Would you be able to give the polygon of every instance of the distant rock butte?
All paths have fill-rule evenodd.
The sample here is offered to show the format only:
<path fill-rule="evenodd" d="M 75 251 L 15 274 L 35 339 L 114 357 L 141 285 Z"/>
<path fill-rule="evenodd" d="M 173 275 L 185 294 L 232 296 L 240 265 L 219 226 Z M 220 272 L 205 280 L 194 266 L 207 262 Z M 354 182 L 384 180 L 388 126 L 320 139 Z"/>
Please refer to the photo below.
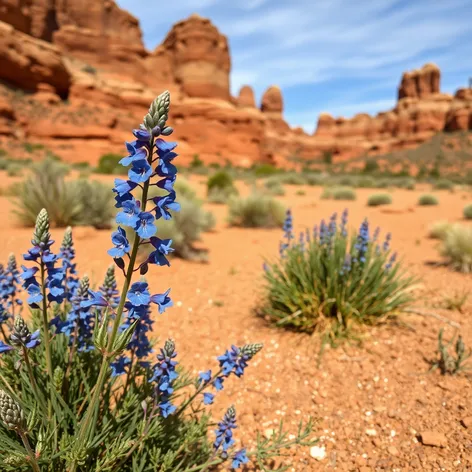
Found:
<path fill-rule="evenodd" d="M 439 131 L 472 130 L 472 89 L 460 89 L 452 96 L 440 93 L 440 70 L 435 64 L 427 64 L 420 69 L 404 73 L 398 88 L 398 101 L 393 109 L 374 116 L 360 113 L 350 119 L 336 118 L 327 113 L 320 114 L 315 133 L 310 135 L 300 128 L 291 129 L 283 118 L 284 102 L 281 89 L 274 84 L 264 92 L 259 107 L 256 102 L 253 89 L 248 85 L 242 87 L 237 98 L 230 95 L 230 77 L 231 61 L 227 38 L 207 19 L 195 14 L 173 26 L 161 44 L 152 51 L 145 50 L 138 20 L 111 0 L 4 0 L 0 6 L 0 78 L 7 86 L 0 86 L 0 139 L 25 139 L 44 143 L 66 159 L 77 160 L 77 155 L 95 162 L 107 147 L 116 152 L 123 147 L 120 142 L 128 137 L 131 126 L 137 126 L 153 98 L 165 89 L 172 93 L 171 122 L 184 164 L 196 153 L 207 163 L 228 159 L 236 165 L 247 165 L 264 161 L 284 165 L 289 156 L 312 159 L 330 150 L 335 160 L 346 160 L 362 155 L 373 155 L 417 146 Z M 8 85 L 33 93 L 26 99 L 47 108 L 40 125 L 28 113 L 13 107 L 14 95 Z M 74 131 L 74 120 L 78 121 L 86 107 L 100 110 L 87 116 L 87 121 Z M 57 123 L 50 116 L 60 115 L 65 110 L 70 121 Z"/>

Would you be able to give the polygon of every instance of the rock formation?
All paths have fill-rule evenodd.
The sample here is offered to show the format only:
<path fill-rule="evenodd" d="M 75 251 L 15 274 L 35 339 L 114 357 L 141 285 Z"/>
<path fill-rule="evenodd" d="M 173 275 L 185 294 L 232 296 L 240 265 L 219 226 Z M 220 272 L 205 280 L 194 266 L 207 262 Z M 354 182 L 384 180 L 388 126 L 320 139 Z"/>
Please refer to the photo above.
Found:
<path fill-rule="evenodd" d="M 231 97 L 229 80 L 231 63 L 227 40 L 210 21 L 195 14 L 173 26 L 162 43 L 151 52 L 145 51 L 138 20 L 109 0 L 3 0 L 0 6 L 0 78 L 6 85 L 0 85 L 0 141 L 5 138 L 41 142 L 66 160 L 86 160 L 95 163 L 104 152 L 121 152 L 131 129 L 139 123 L 153 98 L 167 88 L 172 94 L 171 120 L 176 129 L 175 138 L 179 143 L 179 153 L 184 164 L 197 154 L 207 163 L 229 159 L 236 165 L 248 166 L 258 161 L 287 164 L 287 158 L 295 156 L 304 159 L 322 158 L 324 151 L 332 152 L 334 160 L 345 160 L 362 155 L 374 155 L 417 146 L 438 132 L 472 129 L 472 89 L 459 89 L 454 97 L 440 92 L 440 69 L 433 64 L 427 64 L 418 70 L 404 73 L 398 88 L 398 101 L 393 109 L 374 116 L 360 113 L 350 119 L 336 118 L 327 113 L 320 114 L 315 134 L 309 136 L 302 128 L 291 129 L 283 118 L 284 106 L 282 91 L 276 85 L 267 88 L 258 107 L 252 89 L 249 85 L 242 87 L 237 98 Z M 18 107 L 18 96 L 11 87 L 35 93 L 25 95 Z"/>

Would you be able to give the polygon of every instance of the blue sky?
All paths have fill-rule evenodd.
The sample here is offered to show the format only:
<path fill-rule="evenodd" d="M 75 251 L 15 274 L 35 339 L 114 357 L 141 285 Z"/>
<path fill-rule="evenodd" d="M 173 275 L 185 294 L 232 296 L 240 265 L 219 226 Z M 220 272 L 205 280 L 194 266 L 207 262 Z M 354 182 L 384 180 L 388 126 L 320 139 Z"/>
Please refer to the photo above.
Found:
<path fill-rule="evenodd" d="M 140 19 L 145 45 L 151 50 L 162 41 L 173 24 L 195 12 L 210 19 L 229 40 L 232 61 L 231 90 L 236 96 L 241 85 L 248 84 L 254 88 L 258 102 L 267 85 L 276 84 L 282 88 L 285 104 L 284 117 L 293 126 L 303 126 L 308 133 L 313 131 L 319 113 L 325 111 L 333 115 L 350 117 L 359 112 L 376 113 L 393 107 L 396 99 L 397 88 L 402 72 L 419 67 L 428 61 L 438 64 L 442 71 L 441 90 L 450 93 L 468 84 L 468 77 L 472 75 L 472 0 L 176 0 L 165 2 L 154 0 L 118 0 L 118 4 Z"/>

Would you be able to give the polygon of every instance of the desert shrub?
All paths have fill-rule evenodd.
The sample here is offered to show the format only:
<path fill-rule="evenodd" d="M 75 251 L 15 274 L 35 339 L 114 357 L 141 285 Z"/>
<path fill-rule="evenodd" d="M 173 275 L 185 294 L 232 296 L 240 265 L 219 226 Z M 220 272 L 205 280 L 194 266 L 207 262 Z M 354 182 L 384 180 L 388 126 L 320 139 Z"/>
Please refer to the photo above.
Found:
<path fill-rule="evenodd" d="M 311 423 L 299 429 L 297 436 L 289 438 L 282 428 L 269 440 L 257 439 L 255 448 L 238 450 L 234 431 L 237 419 L 235 407 L 229 407 L 219 423 L 212 417 L 210 405 L 215 395 L 235 377 L 240 377 L 261 349 L 262 344 L 249 344 L 239 347 L 233 346 L 214 361 L 216 369 L 193 374 L 179 366 L 178 347 L 172 339 L 155 343 L 151 339 L 157 312 L 163 314 L 172 304 L 170 290 L 152 295 L 144 274 L 154 266 L 167 265 L 172 242 L 156 237 L 156 224 L 172 216 L 168 210 L 176 209 L 173 185 L 177 170 L 170 162 L 175 156 L 163 139 L 156 142 L 158 177 L 154 178 L 152 169 L 145 159 L 136 159 L 130 165 L 127 181 L 118 179 L 115 184 L 118 230 L 113 233 L 108 253 L 114 260 L 98 290 L 91 290 L 90 278 L 78 274 L 72 230 L 67 229 L 59 249 L 51 239 L 49 215 L 43 208 L 39 213 L 21 277 L 13 255 L 0 273 L 2 307 L 0 323 L 0 452 L 0 470 L 5 471 L 103 472 L 203 471 L 220 466 L 239 468 L 253 458 L 253 465 L 264 471 L 284 447 L 296 444 L 310 444 Z M 153 154 L 157 124 L 165 137 L 173 130 L 166 126 L 170 99 L 167 91 L 153 103 L 136 138 Z M 170 192 L 153 207 L 148 205 L 147 192 L 155 179 Z M 18 313 L 22 286 L 26 287 L 31 322 L 27 323 Z M 137 263 L 138 250 L 147 244 L 155 248 L 144 262 Z M 114 271 L 116 265 L 123 273 L 123 285 L 119 290 Z M 213 431 L 216 422 L 216 438 Z"/>
<path fill-rule="evenodd" d="M 311 172 L 304 174 L 304 179 L 306 184 L 311 186 L 315 186 L 322 185 L 326 179 L 326 177 L 320 174 L 316 174 L 312 172 Z"/>
<path fill-rule="evenodd" d="M 412 178 L 403 178 L 405 179 L 400 179 L 396 182 L 396 186 L 399 188 L 401 188 L 409 190 L 414 190 L 415 188 L 415 180 Z"/>
<path fill-rule="evenodd" d="M 364 173 L 371 173 L 378 172 L 380 169 L 379 165 L 376 159 L 374 158 L 367 158 L 365 162 L 363 170 Z"/>
<path fill-rule="evenodd" d="M 452 226 L 451 222 L 445 221 L 437 221 L 430 226 L 429 231 L 429 237 L 433 239 L 439 239 L 441 240 L 445 238 L 446 234 L 450 229 Z"/>
<path fill-rule="evenodd" d="M 192 169 L 194 169 L 204 167 L 204 163 L 200 158 L 198 154 L 194 154 L 191 162 L 189 167 Z"/>
<path fill-rule="evenodd" d="M 374 194 L 370 196 L 369 197 L 367 203 L 368 206 L 378 206 L 382 205 L 391 204 L 392 202 L 392 197 L 388 194 L 382 194 L 378 193 L 380 194 Z"/>
<path fill-rule="evenodd" d="M 231 192 L 234 194 L 237 194 L 237 190 L 234 185 L 234 181 L 233 178 L 229 172 L 225 170 L 215 172 L 212 176 L 210 176 L 207 182 L 207 195 L 211 195 L 209 194 L 216 189 Z"/>
<path fill-rule="evenodd" d="M 284 208 L 281 203 L 269 196 L 254 192 L 245 198 L 232 197 L 229 202 L 229 222 L 231 226 L 235 226 L 251 228 L 263 227 L 264 228 L 281 227 L 284 220 Z"/>
<path fill-rule="evenodd" d="M 271 176 L 272 175 L 280 173 L 279 169 L 278 169 L 274 166 L 270 164 L 261 164 L 256 166 L 252 169 L 254 176 L 258 177 L 258 178 Z"/>
<path fill-rule="evenodd" d="M 215 187 L 209 191 L 207 199 L 209 203 L 222 204 L 227 204 L 231 197 L 237 195 L 237 191 L 236 191 L 235 187 L 231 187 L 221 188 Z"/>
<path fill-rule="evenodd" d="M 272 262 L 266 261 L 264 274 L 265 284 L 263 301 L 258 313 L 278 325 L 310 332 L 317 331 L 322 333 L 326 340 L 345 335 L 360 325 L 371 325 L 396 315 L 408 306 L 413 300 L 411 289 L 415 280 L 404 272 L 396 254 L 390 251 L 390 234 L 381 246 L 377 240 L 378 232 L 372 236 L 367 219 L 362 224 L 359 231 L 349 236 L 347 229 L 348 218 L 347 211 L 343 213 L 340 224 L 335 213 L 328 224 L 323 221 L 314 230 L 301 233 L 298 239 L 294 239 L 292 215 L 288 210 L 284 226 L 284 238 L 280 246 L 280 257 Z"/>
<path fill-rule="evenodd" d="M 344 200 L 351 201 L 356 200 L 356 194 L 354 190 L 350 188 L 346 187 L 336 187 L 330 188 L 325 189 L 320 198 L 325 199 Z"/>
<path fill-rule="evenodd" d="M 81 179 L 77 180 L 79 181 L 73 182 L 73 186 L 77 200 L 81 203 L 81 212 L 78 224 L 92 226 L 97 229 L 108 229 L 112 227 L 111 223 L 116 214 L 116 209 L 114 205 L 114 197 L 108 186 L 100 182 Z"/>
<path fill-rule="evenodd" d="M 438 180 L 440 181 L 436 181 L 433 185 L 433 188 L 436 190 L 454 190 L 454 183 L 448 180 Z"/>
<path fill-rule="evenodd" d="M 124 157 L 121 155 L 112 153 L 108 153 L 101 156 L 97 167 L 95 171 L 100 174 L 124 174 L 125 172 L 124 168 L 118 162 Z"/>
<path fill-rule="evenodd" d="M 89 74 L 96 75 L 97 73 L 97 69 L 91 65 L 89 63 L 82 68 L 82 71 L 87 73 Z"/>
<path fill-rule="evenodd" d="M 15 208 L 14 212 L 18 217 L 21 223 L 26 226 L 34 226 L 37 214 L 44 208 L 48 211 L 50 224 L 61 227 L 80 225 L 90 225 L 99 228 L 110 228 L 110 221 L 115 213 L 113 202 L 113 194 L 108 188 L 97 182 L 88 182 L 84 180 L 66 182 L 64 178 L 68 171 L 68 167 L 56 161 L 47 159 L 32 166 L 30 176 L 24 181 L 14 187 L 14 200 Z"/>
<path fill-rule="evenodd" d="M 7 171 L 7 175 L 13 177 L 17 176 L 21 176 L 23 172 L 23 166 L 22 166 L 19 164 L 12 162 L 10 163 L 9 163 L 6 169 Z"/>
<path fill-rule="evenodd" d="M 472 204 L 465 206 L 463 210 L 463 214 L 465 219 L 472 219 Z"/>
<path fill-rule="evenodd" d="M 338 182 L 340 186 L 351 187 L 355 186 L 356 182 L 356 180 L 354 177 L 350 176 L 341 176 Z"/>
<path fill-rule="evenodd" d="M 434 206 L 439 204 L 439 201 L 436 196 L 428 194 L 424 194 L 419 197 L 418 201 L 418 205 L 423 206 Z"/>
<path fill-rule="evenodd" d="M 306 182 L 304 177 L 298 173 L 290 172 L 291 173 L 286 173 L 280 176 L 280 180 L 282 184 L 291 185 L 304 185 Z"/>
<path fill-rule="evenodd" d="M 363 176 L 365 177 L 361 177 L 357 180 L 357 184 L 356 186 L 360 188 L 375 188 L 376 186 L 376 181 L 377 180 L 372 177 L 368 176 Z"/>
<path fill-rule="evenodd" d="M 305 196 L 306 194 L 307 193 L 303 190 L 297 190 L 296 193 L 297 196 Z"/>
<path fill-rule="evenodd" d="M 445 233 L 445 237 L 441 240 L 440 252 L 443 257 L 446 258 L 446 262 L 455 270 L 466 273 L 472 272 L 472 227 L 463 226 L 459 224 L 455 224 Z"/>
<path fill-rule="evenodd" d="M 279 180 L 275 179 L 267 179 L 264 184 L 264 191 L 271 195 L 276 196 L 281 196 L 285 195 L 285 190 L 283 186 Z"/>
<path fill-rule="evenodd" d="M 23 147 L 26 152 L 30 153 L 30 154 L 35 152 L 36 151 L 45 149 L 43 144 L 36 143 L 32 143 L 26 142 L 24 144 L 23 142 Z"/>

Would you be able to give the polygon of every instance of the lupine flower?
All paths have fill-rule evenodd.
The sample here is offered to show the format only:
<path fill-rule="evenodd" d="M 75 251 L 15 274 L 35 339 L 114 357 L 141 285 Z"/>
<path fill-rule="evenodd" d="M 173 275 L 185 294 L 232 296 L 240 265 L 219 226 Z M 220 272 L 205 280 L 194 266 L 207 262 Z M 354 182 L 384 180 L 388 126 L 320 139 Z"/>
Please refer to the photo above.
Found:
<path fill-rule="evenodd" d="M 4 390 L 0 390 L 0 419 L 5 425 L 8 429 L 15 430 L 23 431 L 25 428 L 25 418 L 24 413 L 22 409 L 18 403 L 9 396 Z"/>
<path fill-rule="evenodd" d="M 119 162 L 120 164 L 126 167 L 130 165 L 135 161 L 140 160 L 147 159 L 147 155 L 146 151 L 147 150 L 143 149 L 144 142 L 135 140 L 137 141 L 131 142 L 133 143 L 125 142 L 126 146 L 129 153 L 129 155 L 123 158 Z"/>
<path fill-rule="evenodd" d="M 285 250 L 290 247 L 290 241 L 294 238 L 293 233 L 293 219 L 292 214 L 290 209 L 287 209 L 283 227 L 284 235 L 284 239 L 287 241 L 280 244 L 280 256 L 283 258 L 285 254 Z"/>
<path fill-rule="evenodd" d="M 180 211 L 180 204 L 175 201 L 175 192 L 172 192 L 167 195 L 155 197 L 152 199 L 155 205 L 156 205 L 155 209 L 156 213 L 156 219 L 162 217 L 166 220 L 172 219 L 169 210 L 176 211 Z"/>
<path fill-rule="evenodd" d="M 341 276 L 346 274 L 350 272 L 351 271 L 352 263 L 352 259 L 350 254 L 346 254 L 345 258 L 344 263 L 340 272 L 340 274 Z"/>
<path fill-rule="evenodd" d="M 133 199 L 131 200 L 127 200 L 122 203 L 122 211 L 116 215 L 116 222 L 119 224 L 130 227 L 135 228 L 139 221 L 139 216 L 141 211 L 139 203 Z"/>
<path fill-rule="evenodd" d="M 128 173 L 128 177 L 130 181 L 138 184 L 146 182 L 150 178 L 152 174 L 152 168 L 149 164 L 146 159 L 140 159 L 142 160 L 133 161 L 130 169 Z"/>
<path fill-rule="evenodd" d="M 397 252 L 393 253 L 385 267 L 385 270 L 388 271 L 391 269 L 397 258 Z"/>
<path fill-rule="evenodd" d="M 45 282 L 45 289 L 49 289 L 47 296 L 49 302 L 62 303 L 65 295 L 64 282 L 64 272 L 62 268 L 55 268 L 55 263 L 58 257 L 49 250 L 54 241 L 50 239 L 49 226 L 49 218 L 46 210 L 42 209 L 38 215 L 32 241 L 33 247 L 23 256 L 25 261 L 33 261 L 43 265 L 47 275 Z M 21 276 L 24 281 L 24 287 L 28 293 L 28 302 L 33 308 L 37 308 L 39 303 L 43 300 L 43 296 L 42 291 L 35 277 L 34 271 L 23 268 L 23 273 Z"/>
<path fill-rule="evenodd" d="M 149 305 L 151 301 L 151 296 L 148 289 L 148 284 L 145 282 L 134 282 L 128 292 L 128 299 L 133 306 L 136 307 L 145 305 Z"/>
<path fill-rule="evenodd" d="M 172 301 L 168 295 L 170 291 L 170 289 L 167 290 L 167 291 L 162 294 L 156 294 L 152 296 L 151 297 L 151 302 L 158 305 L 158 310 L 161 315 L 166 309 L 167 308 L 173 306 L 173 302 Z"/>
<path fill-rule="evenodd" d="M 107 270 L 105 278 L 103 284 L 100 288 L 100 292 L 103 297 L 113 309 L 117 307 L 120 300 L 119 293 L 116 282 L 114 265 L 111 265 Z"/>
<path fill-rule="evenodd" d="M 211 393 L 207 392 L 203 393 L 204 400 L 203 401 L 205 405 L 209 405 L 213 403 L 215 395 Z"/>
<path fill-rule="evenodd" d="M 125 356 L 119 356 L 115 361 L 110 364 L 111 370 L 112 371 L 111 376 L 114 377 L 121 375 L 126 373 L 131 363 L 131 359 Z"/>
<path fill-rule="evenodd" d="M 390 246 L 391 237 L 392 237 L 391 233 L 387 233 L 385 240 L 383 244 L 382 249 L 385 253 L 386 252 L 389 250 Z"/>
<path fill-rule="evenodd" d="M 38 346 L 41 342 L 40 337 L 40 330 L 38 330 L 33 333 L 31 333 L 28 327 L 25 322 L 20 316 L 16 316 L 12 332 L 10 336 L 10 341 L 12 345 L 18 347 L 23 348 L 32 349 Z"/>
<path fill-rule="evenodd" d="M 8 344 L 7 344 L 0 340 L 0 354 L 10 351 L 14 349 L 14 347 Z"/>
<path fill-rule="evenodd" d="M 233 345 L 230 350 L 226 350 L 225 354 L 217 358 L 222 369 L 222 375 L 226 377 L 233 373 L 238 377 L 242 376 L 249 360 L 253 358 L 255 354 L 261 350 L 263 346 L 262 344 L 249 344 L 239 348 Z"/>
<path fill-rule="evenodd" d="M 93 349 L 92 340 L 92 336 L 94 325 L 94 315 L 91 311 L 92 304 L 88 303 L 91 297 L 89 286 L 89 278 L 85 275 L 80 281 L 77 289 L 71 300 L 71 309 L 67 316 L 67 320 L 62 320 L 59 315 L 50 322 L 56 327 L 56 332 L 65 334 L 70 337 L 70 342 L 76 342 L 79 351 L 89 351 Z"/>
<path fill-rule="evenodd" d="M 166 257 L 170 253 L 175 250 L 171 247 L 172 241 L 171 239 L 165 239 L 163 240 L 157 237 L 151 237 L 150 241 L 155 250 L 151 252 L 148 258 L 148 263 L 155 264 L 160 266 L 165 265 L 170 266 L 170 264 Z"/>
<path fill-rule="evenodd" d="M 79 282 L 78 282 L 76 266 L 74 262 L 75 256 L 75 250 L 73 246 L 72 228 L 68 227 L 65 232 L 61 247 L 59 253 L 59 257 L 62 261 L 62 268 L 64 275 L 65 298 L 70 301 L 75 290 L 77 289 Z"/>
<path fill-rule="evenodd" d="M 373 242 L 376 242 L 380 233 L 380 227 L 376 227 L 376 229 L 374 231 L 372 239 Z"/>
<path fill-rule="evenodd" d="M 249 462 L 249 460 L 246 454 L 246 449 L 241 449 L 241 450 L 235 453 L 232 460 L 232 465 L 231 465 L 233 469 L 236 469 Z"/>
<path fill-rule="evenodd" d="M 324 219 L 322 219 L 320 225 L 320 244 L 323 245 L 327 244 L 329 240 L 329 230 L 327 225 L 326 224 Z"/>
<path fill-rule="evenodd" d="M 173 383 L 178 376 L 177 372 L 175 370 L 178 361 L 172 360 L 178 355 L 175 351 L 175 343 L 171 340 L 167 340 L 157 356 L 158 361 L 153 368 L 153 374 L 149 382 L 155 382 L 157 385 L 155 391 L 156 399 L 162 415 L 165 419 L 171 414 L 176 411 L 176 407 L 171 403 L 170 398 L 173 392 Z"/>
<path fill-rule="evenodd" d="M 3 301 L 4 308 L 5 307 L 13 317 L 15 313 L 15 306 L 21 306 L 23 302 L 16 297 L 19 290 L 19 286 L 21 285 L 20 274 L 17 267 L 17 263 L 14 254 L 10 254 L 6 268 L 0 267 L 0 295 Z"/>
<path fill-rule="evenodd" d="M 355 251 L 356 249 L 357 253 L 356 257 L 363 265 L 366 261 L 366 256 L 370 239 L 369 234 L 369 226 L 368 221 L 366 218 L 362 223 L 359 232 L 355 246 Z"/>
<path fill-rule="evenodd" d="M 157 229 L 154 223 L 155 219 L 151 213 L 147 212 L 141 212 L 138 216 L 138 220 L 134 229 L 139 236 L 144 239 L 148 239 L 156 233 Z"/>
<path fill-rule="evenodd" d="M 347 231 L 348 215 L 348 209 L 345 209 L 342 214 L 341 219 L 341 224 L 340 228 L 342 237 L 344 237 L 344 239 L 347 235 Z"/>
<path fill-rule="evenodd" d="M 126 231 L 122 228 L 118 226 L 118 230 L 112 234 L 112 242 L 115 247 L 109 250 L 108 249 L 108 253 L 111 257 L 116 258 L 120 258 L 124 256 L 130 251 L 130 245 L 128 240 L 126 236 Z"/>
<path fill-rule="evenodd" d="M 204 384 L 206 384 L 210 381 L 212 377 L 212 373 L 211 370 L 206 370 L 208 371 L 200 372 L 199 375 L 200 380 L 204 382 Z"/>
<path fill-rule="evenodd" d="M 233 434 L 233 430 L 237 428 L 236 421 L 236 412 L 234 406 L 231 406 L 226 412 L 222 421 L 218 423 L 218 428 L 219 429 L 215 430 L 216 438 L 213 445 L 216 452 L 221 446 L 223 453 L 227 452 L 230 447 L 234 444 Z"/>

